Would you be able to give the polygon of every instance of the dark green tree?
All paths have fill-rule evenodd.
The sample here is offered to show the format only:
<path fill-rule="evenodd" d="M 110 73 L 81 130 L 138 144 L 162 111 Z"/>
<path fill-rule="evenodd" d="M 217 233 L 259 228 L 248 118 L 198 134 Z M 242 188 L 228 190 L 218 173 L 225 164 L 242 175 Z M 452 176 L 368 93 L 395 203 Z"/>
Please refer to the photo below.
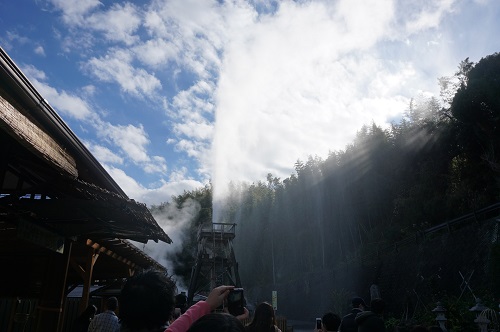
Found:
<path fill-rule="evenodd" d="M 463 185 L 469 187 L 470 200 L 468 207 L 475 208 L 486 205 L 498 199 L 498 177 L 500 169 L 500 54 L 496 53 L 482 59 L 475 65 L 463 64 L 465 75 L 451 105 L 451 112 L 455 121 L 457 136 L 457 144 L 460 149 L 460 156 L 455 159 L 453 167 L 455 181 L 459 178 L 464 180 Z M 465 179 L 475 179 L 470 181 Z"/>

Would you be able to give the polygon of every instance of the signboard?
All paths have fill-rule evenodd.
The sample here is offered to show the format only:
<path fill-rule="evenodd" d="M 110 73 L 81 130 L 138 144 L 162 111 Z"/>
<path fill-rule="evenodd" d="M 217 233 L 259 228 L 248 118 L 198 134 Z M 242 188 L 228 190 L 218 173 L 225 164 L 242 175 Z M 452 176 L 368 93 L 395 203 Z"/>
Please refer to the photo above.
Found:
<path fill-rule="evenodd" d="M 276 309 L 277 311 L 277 291 L 272 291 L 272 305 L 275 311 Z"/>

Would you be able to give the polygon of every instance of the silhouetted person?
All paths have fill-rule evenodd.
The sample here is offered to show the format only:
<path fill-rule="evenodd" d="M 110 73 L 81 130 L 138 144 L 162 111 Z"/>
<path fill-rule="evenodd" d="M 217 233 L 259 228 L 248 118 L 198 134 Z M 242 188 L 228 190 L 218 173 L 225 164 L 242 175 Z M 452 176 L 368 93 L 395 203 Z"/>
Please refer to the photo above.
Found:
<path fill-rule="evenodd" d="M 102 313 L 95 316 L 91 321 L 89 325 L 88 332 L 120 332 L 120 326 L 118 318 L 116 314 L 118 307 L 118 301 L 116 297 L 109 297 L 106 302 L 106 311 Z"/>
<path fill-rule="evenodd" d="M 174 294 L 176 289 L 175 282 L 169 277 L 163 273 L 155 270 L 149 270 L 137 273 L 126 281 L 121 291 L 120 298 L 120 318 L 122 326 L 121 331 L 164 331 L 167 327 L 167 323 L 172 316 L 175 305 L 175 301 Z"/>
<path fill-rule="evenodd" d="M 187 297 L 185 292 L 184 291 L 179 294 L 175 296 L 175 304 L 176 308 L 180 308 L 182 315 L 187 309 Z"/>
<path fill-rule="evenodd" d="M 246 327 L 246 332 L 282 332 L 276 325 L 276 321 L 274 308 L 270 304 L 266 302 L 262 302 L 256 307 L 253 319 Z"/>
<path fill-rule="evenodd" d="M 355 319 L 358 326 L 358 332 L 386 332 L 385 324 L 384 322 L 383 315 L 385 308 L 385 302 L 381 299 L 375 299 L 371 301 L 370 311 L 365 311 L 358 314 Z"/>
<path fill-rule="evenodd" d="M 202 317 L 195 322 L 190 327 L 187 332 L 245 332 L 245 328 L 242 322 L 235 317 L 229 314 L 221 313 L 211 313 Z"/>
<path fill-rule="evenodd" d="M 76 318 L 74 326 L 74 331 L 77 332 L 87 332 L 88 330 L 89 325 L 91 321 L 94 317 L 97 311 L 97 307 L 95 305 L 91 304 Z"/>
<path fill-rule="evenodd" d="M 327 312 L 329 313 L 324 314 L 322 318 L 322 330 L 323 332 L 334 331 L 334 332 L 338 331 L 341 322 L 341 318 L 337 315 L 331 312 Z"/>
<path fill-rule="evenodd" d="M 173 321 L 171 325 L 167 326 L 167 322 L 171 319 L 175 305 L 175 293 L 176 289 L 175 282 L 169 277 L 163 273 L 153 270 L 148 270 L 134 275 L 127 280 L 121 292 L 120 299 L 120 319 L 122 324 L 121 332 L 186 332 L 193 322 L 206 315 L 220 306 L 226 298 L 230 291 L 235 286 L 220 286 L 213 289 L 208 296 L 205 301 L 200 301 L 193 305 L 182 315 Z M 248 317 L 248 310 L 246 310 L 243 318 Z"/>
<path fill-rule="evenodd" d="M 352 306 L 351 312 L 343 317 L 338 331 L 341 332 L 358 332 L 358 327 L 356 321 L 355 322 L 356 315 L 360 313 L 366 309 L 366 305 L 363 299 L 359 297 L 354 297 L 351 302 Z"/>

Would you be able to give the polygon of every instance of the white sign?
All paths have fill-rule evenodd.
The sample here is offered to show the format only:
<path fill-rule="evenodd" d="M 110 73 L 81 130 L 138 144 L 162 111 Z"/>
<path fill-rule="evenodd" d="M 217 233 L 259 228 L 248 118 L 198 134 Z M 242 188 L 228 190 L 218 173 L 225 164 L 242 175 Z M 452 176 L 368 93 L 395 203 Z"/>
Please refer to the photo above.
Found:
<path fill-rule="evenodd" d="M 277 311 L 277 291 L 272 291 L 272 305 L 275 311 L 276 309 Z"/>

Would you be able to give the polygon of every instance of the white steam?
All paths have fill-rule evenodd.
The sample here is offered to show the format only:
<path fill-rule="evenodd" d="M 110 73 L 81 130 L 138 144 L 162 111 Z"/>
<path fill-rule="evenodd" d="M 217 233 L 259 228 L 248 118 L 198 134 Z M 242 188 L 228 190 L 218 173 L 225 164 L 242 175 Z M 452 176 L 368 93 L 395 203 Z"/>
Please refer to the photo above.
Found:
<path fill-rule="evenodd" d="M 167 205 L 163 211 L 159 212 L 157 211 L 153 213 L 153 217 L 172 240 L 172 244 L 167 244 L 160 241 L 157 243 L 150 241 L 146 244 L 136 243 L 136 245 L 144 251 L 148 255 L 167 268 L 168 274 L 173 276 L 177 281 L 178 290 L 187 289 L 186 285 L 182 285 L 182 280 L 174 275 L 172 262 L 167 259 L 167 255 L 177 253 L 182 251 L 187 232 L 193 220 L 197 217 L 201 207 L 199 202 L 193 199 L 188 198 L 179 209 L 174 203 Z"/>

